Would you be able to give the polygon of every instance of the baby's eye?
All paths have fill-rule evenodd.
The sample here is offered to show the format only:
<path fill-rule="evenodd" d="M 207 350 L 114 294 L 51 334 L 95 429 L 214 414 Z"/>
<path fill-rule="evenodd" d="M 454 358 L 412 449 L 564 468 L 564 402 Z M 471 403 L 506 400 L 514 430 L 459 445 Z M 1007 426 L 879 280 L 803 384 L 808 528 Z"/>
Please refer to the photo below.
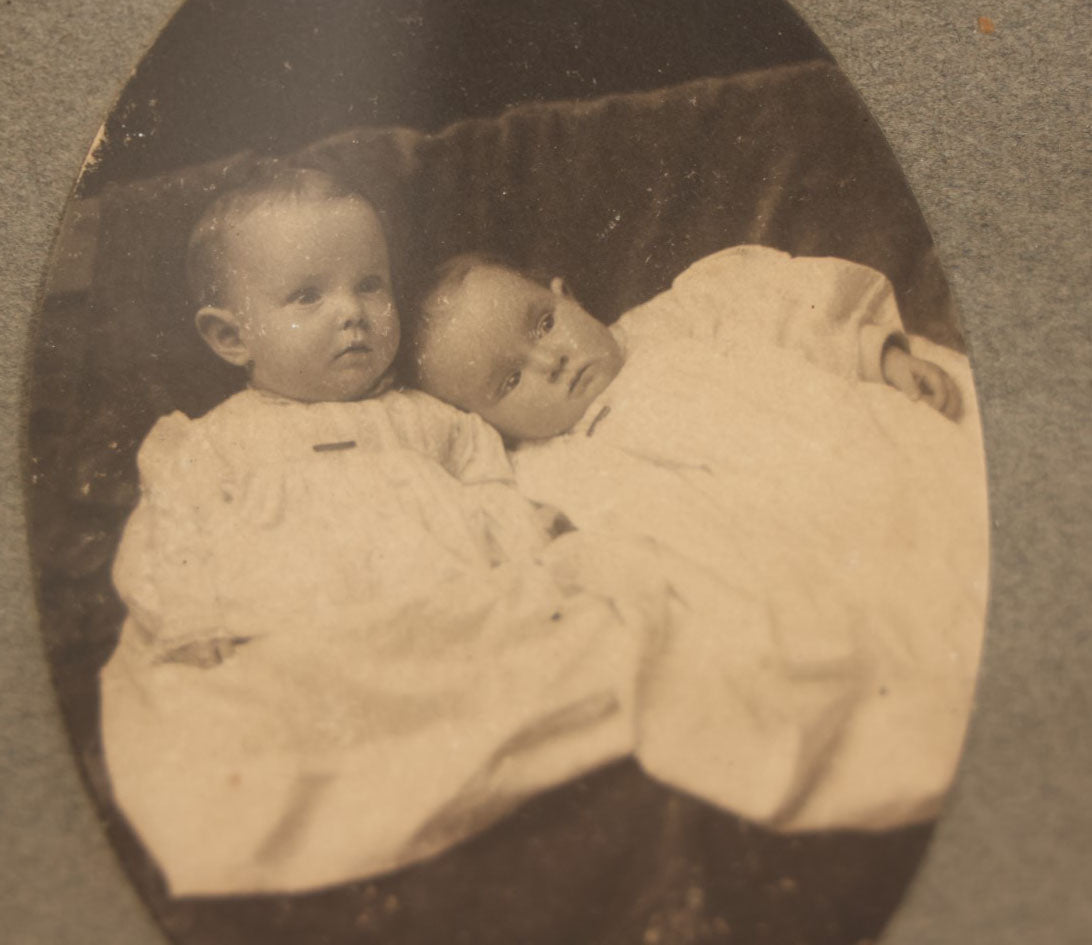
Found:
<path fill-rule="evenodd" d="M 317 303 L 321 298 L 321 292 L 315 287 L 310 287 L 301 288 L 292 293 L 287 300 L 288 304 L 309 305 Z"/>
<path fill-rule="evenodd" d="M 521 371 L 516 370 L 506 377 L 501 386 L 498 394 L 502 397 L 514 390 L 519 384 L 521 380 Z"/>
<path fill-rule="evenodd" d="M 361 294 L 373 294 L 383 289 L 384 283 L 382 277 L 378 275 L 370 275 L 361 280 L 357 286 L 357 292 Z"/>
<path fill-rule="evenodd" d="M 540 319 L 536 329 L 537 333 L 539 337 L 546 335 L 553 329 L 555 322 L 554 312 L 550 311 L 544 314 Z"/>

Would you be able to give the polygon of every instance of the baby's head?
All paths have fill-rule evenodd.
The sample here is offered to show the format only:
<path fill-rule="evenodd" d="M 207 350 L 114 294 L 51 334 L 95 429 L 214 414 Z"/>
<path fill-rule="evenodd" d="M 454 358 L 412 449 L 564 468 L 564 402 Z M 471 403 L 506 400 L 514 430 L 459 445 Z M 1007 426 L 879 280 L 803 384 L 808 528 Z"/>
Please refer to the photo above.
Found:
<path fill-rule="evenodd" d="M 584 310 L 568 293 L 559 277 L 544 285 L 502 263 L 481 256 L 462 255 L 445 262 L 419 306 L 412 341 L 413 370 L 420 388 L 461 408 L 477 413 L 508 437 L 517 440 L 545 438 L 565 432 L 579 420 L 594 399 L 610 384 L 622 366 L 623 354 L 609 329 Z"/>
<path fill-rule="evenodd" d="M 400 326 L 392 295 L 387 244 L 379 217 L 371 204 L 323 172 L 276 165 L 261 172 L 250 182 L 219 196 L 200 219 L 190 238 L 187 260 L 189 283 L 199 307 L 195 320 L 199 332 L 215 353 L 229 363 L 247 368 L 253 387 L 301 401 L 351 401 L 369 396 L 384 384 L 398 348 Z"/>

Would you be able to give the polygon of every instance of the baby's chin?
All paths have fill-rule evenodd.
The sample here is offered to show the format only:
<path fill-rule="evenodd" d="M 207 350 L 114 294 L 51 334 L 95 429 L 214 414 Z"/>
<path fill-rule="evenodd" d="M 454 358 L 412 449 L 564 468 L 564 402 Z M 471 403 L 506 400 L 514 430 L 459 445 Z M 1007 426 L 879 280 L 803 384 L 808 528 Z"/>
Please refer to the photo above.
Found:
<path fill-rule="evenodd" d="M 510 440 L 518 442 L 540 441 L 563 435 L 571 431 L 585 415 L 595 398 L 589 397 L 568 406 L 570 408 L 548 417 L 538 417 L 524 421 L 510 421 L 506 424 L 494 424 L 503 435 Z"/>
<path fill-rule="evenodd" d="M 388 370 L 377 378 L 373 376 L 357 378 L 346 378 L 331 382 L 295 386 L 257 383 L 251 385 L 268 394 L 304 403 L 343 402 L 351 402 L 363 400 L 378 396 L 391 389 L 393 385 L 393 372 Z"/>
<path fill-rule="evenodd" d="M 334 401 L 347 402 L 357 401 L 379 396 L 392 388 L 394 383 L 394 369 L 389 366 L 386 370 L 377 376 L 373 373 L 357 377 L 346 377 L 339 383 L 332 385 L 328 396 L 322 399 Z"/>

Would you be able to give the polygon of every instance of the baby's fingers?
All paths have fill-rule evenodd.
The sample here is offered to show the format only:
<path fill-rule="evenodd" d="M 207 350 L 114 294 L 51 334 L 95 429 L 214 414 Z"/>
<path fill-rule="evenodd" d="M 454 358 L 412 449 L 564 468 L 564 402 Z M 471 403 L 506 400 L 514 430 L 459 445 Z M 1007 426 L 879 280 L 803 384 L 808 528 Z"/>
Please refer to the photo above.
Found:
<path fill-rule="evenodd" d="M 920 381 L 913 368 L 912 362 L 907 357 L 897 358 L 893 357 L 886 375 L 888 383 L 910 399 L 915 401 L 921 398 L 922 392 Z"/>
<path fill-rule="evenodd" d="M 958 421 L 962 415 L 962 396 L 958 385 L 952 377 L 946 374 L 944 374 L 947 390 L 947 398 L 941 411 L 945 416 L 954 421 Z"/>
<path fill-rule="evenodd" d="M 962 400 L 958 387 L 953 379 L 944 370 L 926 361 L 918 377 L 918 385 L 925 402 L 952 421 L 958 420 L 962 410 Z"/>

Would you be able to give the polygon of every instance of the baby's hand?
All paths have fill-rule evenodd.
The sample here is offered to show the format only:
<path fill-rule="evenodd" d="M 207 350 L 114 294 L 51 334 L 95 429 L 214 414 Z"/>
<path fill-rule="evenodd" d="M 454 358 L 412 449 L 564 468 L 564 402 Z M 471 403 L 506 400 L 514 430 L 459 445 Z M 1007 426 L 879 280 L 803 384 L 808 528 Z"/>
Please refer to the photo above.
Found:
<path fill-rule="evenodd" d="M 949 374 L 936 364 L 916 357 L 898 346 L 887 346 L 883 354 L 881 369 L 884 380 L 914 401 L 920 399 L 953 421 L 959 419 L 962 411 L 962 398 L 958 387 Z"/>

